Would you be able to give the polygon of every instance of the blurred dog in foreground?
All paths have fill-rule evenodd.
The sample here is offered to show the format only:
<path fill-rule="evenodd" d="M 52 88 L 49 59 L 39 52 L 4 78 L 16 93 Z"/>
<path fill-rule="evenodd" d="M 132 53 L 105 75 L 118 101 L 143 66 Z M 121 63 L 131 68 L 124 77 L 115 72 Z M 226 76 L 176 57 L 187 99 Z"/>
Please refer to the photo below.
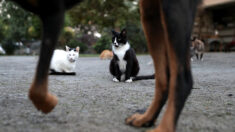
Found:
<path fill-rule="evenodd" d="M 187 98 L 192 88 L 192 78 L 190 65 L 189 44 L 192 29 L 197 5 L 200 0 L 140 0 L 141 19 L 144 29 L 145 35 L 147 39 L 149 50 L 154 62 L 156 85 L 154 98 L 150 106 L 144 114 L 137 113 L 131 116 L 126 119 L 126 124 L 138 127 L 153 125 L 161 110 L 168 99 L 168 102 L 165 113 L 162 120 L 157 128 L 151 131 L 162 132 L 173 132 L 176 128 L 177 121 Z M 48 73 L 50 61 L 62 27 L 63 26 L 65 9 L 66 10 L 70 8 L 77 3 L 81 2 L 83 0 L 13 0 L 17 3 L 23 7 L 23 8 L 36 14 L 40 17 L 43 27 L 43 35 L 39 62 L 37 66 L 36 73 L 33 82 L 29 91 L 29 97 L 38 110 L 40 110 L 45 113 L 49 112 L 57 105 L 57 98 L 48 92 Z"/>

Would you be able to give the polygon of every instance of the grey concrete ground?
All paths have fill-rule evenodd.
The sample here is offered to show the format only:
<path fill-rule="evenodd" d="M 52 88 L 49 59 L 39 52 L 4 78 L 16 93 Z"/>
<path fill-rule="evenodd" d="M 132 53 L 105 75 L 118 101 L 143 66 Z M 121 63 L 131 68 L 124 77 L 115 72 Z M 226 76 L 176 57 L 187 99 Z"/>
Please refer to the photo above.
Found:
<path fill-rule="evenodd" d="M 140 81 L 132 83 L 114 83 L 108 69 L 109 60 L 102 61 L 95 57 L 89 57 L 79 58 L 76 70 L 77 76 L 50 76 L 49 88 L 52 93 L 56 94 L 59 98 L 59 102 L 56 108 L 50 114 L 46 115 L 41 113 L 36 110 L 28 99 L 27 92 L 34 75 L 37 57 L 23 56 L 0 56 L 0 132 L 66 132 L 139 132 L 149 129 L 145 128 L 137 129 L 124 124 L 124 120 L 127 116 L 132 114 L 135 110 L 145 108 L 149 105 L 152 99 L 154 90 L 154 81 L 150 80 Z M 193 91 L 186 104 L 180 118 L 177 131 L 182 132 L 235 132 L 235 53 L 206 53 L 203 62 L 195 61 L 192 64 L 192 68 L 195 82 Z M 153 73 L 153 66 L 148 64 L 151 60 L 150 56 L 139 56 L 141 70 L 140 75 Z M 159 124 L 160 117 L 156 123 Z"/>

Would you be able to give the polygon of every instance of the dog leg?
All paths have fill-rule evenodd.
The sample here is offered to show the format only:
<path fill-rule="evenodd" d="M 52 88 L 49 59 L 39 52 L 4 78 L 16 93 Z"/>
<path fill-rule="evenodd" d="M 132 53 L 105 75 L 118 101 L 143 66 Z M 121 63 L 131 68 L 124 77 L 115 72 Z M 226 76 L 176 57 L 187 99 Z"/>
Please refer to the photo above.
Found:
<path fill-rule="evenodd" d="M 145 34 L 147 39 L 148 45 L 149 50 L 154 62 L 155 70 L 155 83 L 156 81 L 155 95 L 153 101 L 144 114 L 140 114 L 138 113 L 133 115 L 126 119 L 126 123 L 137 127 L 146 126 L 151 126 L 160 113 L 161 109 L 165 103 L 168 95 L 168 85 L 167 87 L 169 75 L 168 74 L 168 66 L 166 61 L 167 57 L 166 51 L 166 47 L 165 43 L 167 43 L 167 39 L 164 39 L 166 33 L 163 28 L 161 20 L 162 15 L 161 14 L 161 10 L 160 1 L 146 0 L 141 0 L 140 3 L 141 18 L 144 29 Z"/>
<path fill-rule="evenodd" d="M 56 105 L 57 104 L 57 100 L 56 96 L 53 95 L 48 92 L 48 71 L 50 63 L 51 58 L 53 53 L 53 51 L 57 42 L 61 27 L 62 27 L 64 18 L 64 13 L 62 10 L 61 12 L 54 14 L 50 16 L 41 16 L 43 27 L 43 37 L 40 54 L 39 62 L 37 66 L 36 73 L 34 80 L 29 91 L 29 98 L 30 98 L 37 109 L 43 111 L 41 112 L 47 113 L 51 111 Z"/>
<path fill-rule="evenodd" d="M 199 53 L 196 53 L 196 57 L 198 61 L 199 59 Z"/>
<path fill-rule="evenodd" d="M 171 61 L 170 65 L 170 81 L 169 85 L 168 102 L 166 109 L 166 111 L 163 116 L 163 118 L 160 123 L 158 127 L 150 132 L 174 132 L 176 128 L 177 122 L 180 114 L 184 106 L 185 102 L 191 91 L 192 87 L 192 82 L 193 84 L 192 77 L 190 67 L 191 66 L 183 66 L 181 62 L 177 60 L 178 58 L 174 55 L 174 51 L 172 50 L 171 49 L 170 61 Z"/>
<path fill-rule="evenodd" d="M 169 65 L 169 73 L 170 77 L 169 80 L 168 103 L 166 108 L 166 112 L 164 113 L 163 118 L 157 128 L 151 131 L 158 132 L 174 132 L 176 128 L 177 123 L 180 114 L 184 106 L 185 102 L 191 91 L 193 82 L 191 73 L 189 49 L 189 43 L 195 14 L 197 3 L 199 1 L 191 1 L 185 0 L 177 1 L 172 0 L 168 1 L 163 1 L 164 12 L 164 16 L 162 21 L 165 21 L 166 25 L 165 29 L 167 33 L 165 38 L 169 38 L 167 43 L 165 43 L 167 47 L 167 62 Z M 164 23 L 163 26 L 164 28 Z"/>
<path fill-rule="evenodd" d="M 140 6 L 141 4 L 141 16 L 144 29 L 148 43 L 149 50 L 153 58 L 154 62 L 156 77 L 156 84 L 155 95 L 154 99 L 152 103 L 148 109 L 144 114 L 136 114 L 127 119 L 127 123 L 137 127 L 141 126 L 150 120 L 155 120 L 166 100 L 168 97 L 168 103 L 166 111 L 160 124 L 157 128 L 152 131 L 159 132 L 174 132 L 175 130 L 178 118 L 186 100 L 192 88 L 192 79 L 189 61 L 189 47 L 188 42 L 190 41 L 190 37 L 192 28 L 194 15 L 195 15 L 196 7 L 198 1 L 191 1 L 185 0 L 177 1 L 171 0 L 165 1 L 157 0 L 159 1 L 146 0 L 142 0 Z"/>
<path fill-rule="evenodd" d="M 203 52 L 201 52 L 200 55 L 200 60 L 203 61 Z"/>

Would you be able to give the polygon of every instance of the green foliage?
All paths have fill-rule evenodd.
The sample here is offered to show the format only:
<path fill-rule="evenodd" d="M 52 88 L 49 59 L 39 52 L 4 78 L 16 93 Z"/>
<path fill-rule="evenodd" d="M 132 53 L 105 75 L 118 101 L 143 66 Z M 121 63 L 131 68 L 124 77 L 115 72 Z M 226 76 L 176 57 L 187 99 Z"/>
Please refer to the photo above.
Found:
<path fill-rule="evenodd" d="M 111 36 L 103 35 L 107 33 L 105 32 L 109 32 L 112 30 L 110 29 L 115 29 L 119 31 L 124 28 L 126 28 L 128 33 L 128 39 L 133 48 L 139 53 L 143 53 L 147 52 L 147 49 L 146 42 L 140 21 L 140 15 L 138 5 L 135 4 L 138 3 L 138 0 L 128 0 L 130 1 L 122 0 L 115 1 L 113 0 L 95 0 L 97 1 L 90 0 L 86 0 L 78 6 L 77 6 L 68 12 L 68 13 L 71 18 L 72 24 L 80 28 L 81 32 L 85 33 L 85 34 L 89 32 L 94 32 L 93 29 L 101 33 L 103 37 L 98 41 L 94 47 L 95 51 L 99 54 L 103 49 L 110 48 L 111 40 Z"/>
<path fill-rule="evenodd" d="M 1 18 L 0 20 L 0 42 L 3 41 L 6 35 L 5 32 L 5 28 L 3 28 L 7 26 L 2 22 Z"/>
<path fill-rule="evenodd" d="M 68 39 L 70 39 L 74 37 L 75 35 L 74 29 L 70 27 L 64 27 L 63 32 L 64 37 Z"/>
<path fill-rule="evenodd" d="M 117 28 L 121 27 L 126 24 L 126 20 L 131 19 L 129 20 L 133 20 L 133 16 L 134 17 L 138 16 L 139 13 L 136 14 L 136 10 L 138 10 L 138 8 L 134 8 L 133 1 L 137 1 L 135 0 L 131 0 L 127 3 L 126 0 L 86 0 L 68 12 L 71 17 L 71 20 L 74 26 L 78 26 L 80 27 L 82 32 L 87 33 L 88 29 L 90 32 L 95 25 L 97 29 L 100 33 L 105 28 Z M 136 4 L 135 7 L 137 6 Z"/>
<path fill-rule="evenodd" d="M 103 35 L 97 42 L 94 46 L 94 48 L 97 53 L 101 53 L 103 50 L 107 49 L 111 49 L 111 36 L 109 35 Z"/>
<path fill-rule="evenodd" d="M 37 35 L 37 33 L 34 27 L 35 26 L 30 26 L 28 29 L 28 33 L 30 37 L 36 37 Z"/>
<path fill-rule="evenodd" d="M 64 24 L 66 26 L 72 26 L 72 23 L 70 15 L 67 13 L 65 13 L 65 17 Z"/>
<path fill-rule="evenodd" d="M 40 39 L 41 37 L 41 33 L 42 31 L 41 26 L 41 22 L 38 16 L 32 15 L 32 17 L 30 17 L 29 22 L 31 25 L 32 26 L 28 26 L 29 28 L 32 27 L 34 28 L 34 31 L 33 36 L 29 36 L 29 39 L 33 38 L 34 39 Z"/>
<path fill-rule="evenodd" d="M 5 0 L 2 4 L 1 10 L 2 12 L 0 15 L 0 23 L 1 27 L 3 24 L 5 27 L 4 39 L 12 39 L 13 41 L 17 41 L 28 40 L 34 38 L 39 38 L 40 34 L 40 22 L 38 18 L 34 15 L 31 13 L 26 11 L 14 3 L 9 1 L 5 2 Z M 28 34 L 29 27 L 31 27 L 33 26 L 35 30 L 34 32 L 34 36 L 33 37 Z"/>
<path fill-rule="evenodd" d="M 64 46 L 67 42 L 68 44 L 69 40 L 74 39 L 75 35 L 75 34 L 74 30 L 70 27 L 64 27 L 62 31 L 62 34 L 60 35 L 59 42 L 59 46 Z"/>
<path fill-rule="evenodd" d="M 75 39 L 71 39 L 71 41 L 70 39 L 68 43 L 65 44 L 68 46 L 72 48 L 76 48 L 78 45 L 80 48 L 80 53 L 84 53 L 88 48 L 86 44 L 83 43 L 78 41 Z"/>
<path fill-rule="evenodd" d="M 146 41 L 141 27 L 139 9 L 137 4 L 139 0 L 86 0 L 76 6 L 65 14 L 65 27 L 60 37 L 59 42 L 59 47 L 63 47 L 67 44 L 76 45 L 80 45 L 81 49 L 81 52 L 85 52 L 88 48 L 92 53 L 91 45 L 98 54 L 104 49 L 110 49 L 111 45 L 111 34 L 107 35 L 107 32 L 110 32 L 112 28 L 119 32 L 122 28 L 126 28 L 128 33 L 128 39 L 133 48 L 139 53 L 143 53 L 147 51 Z M 41 31 L 41 22 L 39 18 L 33 14 L 24 10 L 20 7 L 9 1 L 3 1 L 1 6 L 0 23 L 0 43 L 6 40 L 11 40 L 15 42 L 31 40 L 40 39 Z M 93 36 L 94 32 L 98 32 L 102 34 L 102 36 L 94 46 L 95 41 L 91 41 L 90 37 L 81 37 L 84 36 Z M 70 29 L 78 29 L 79 32 L 75 32 Z M 89 45 L 89 48 L 86 46 Z"/>
<path fill-rule="evenodd" d="M 144 33 L 140 26 L 134 25 L 135 24 L 132 24 L 128 25 L 126 29 L 127 31 L 128 40 L 130 43 L 132 48 L 134 48 L 137 53 L 146 53 L 148 51 L 147 48 L 147 43 L 145 38 Z"/>

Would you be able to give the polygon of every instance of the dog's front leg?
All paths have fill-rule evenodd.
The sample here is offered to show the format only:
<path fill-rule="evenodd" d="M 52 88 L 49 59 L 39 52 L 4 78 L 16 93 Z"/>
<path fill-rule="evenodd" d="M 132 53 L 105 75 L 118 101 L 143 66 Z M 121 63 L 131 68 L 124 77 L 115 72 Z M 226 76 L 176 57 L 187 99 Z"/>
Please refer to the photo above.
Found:
<path fill-rule="evenodd" d="M 45 113 L 47 113 L 51 111 L 56 105 L 57 104 L 57 100 L 56 96 L 53 95 L 48 92 L 48 71 L 51 59 L 55 46 L 57 42 L 60 31 L 63 24 L 64 18 L 64 11 L 61 11 L 54 14 L 48 15 L 41 15 L 40 17 L 42 21 L 43 27 L 43 38 L 42 42 L 41 47 L 39 62 L 37 66 L 36 73 L 34 80 L 29 91 L 29 97 L 38 110 L 40 110 Z"/>

